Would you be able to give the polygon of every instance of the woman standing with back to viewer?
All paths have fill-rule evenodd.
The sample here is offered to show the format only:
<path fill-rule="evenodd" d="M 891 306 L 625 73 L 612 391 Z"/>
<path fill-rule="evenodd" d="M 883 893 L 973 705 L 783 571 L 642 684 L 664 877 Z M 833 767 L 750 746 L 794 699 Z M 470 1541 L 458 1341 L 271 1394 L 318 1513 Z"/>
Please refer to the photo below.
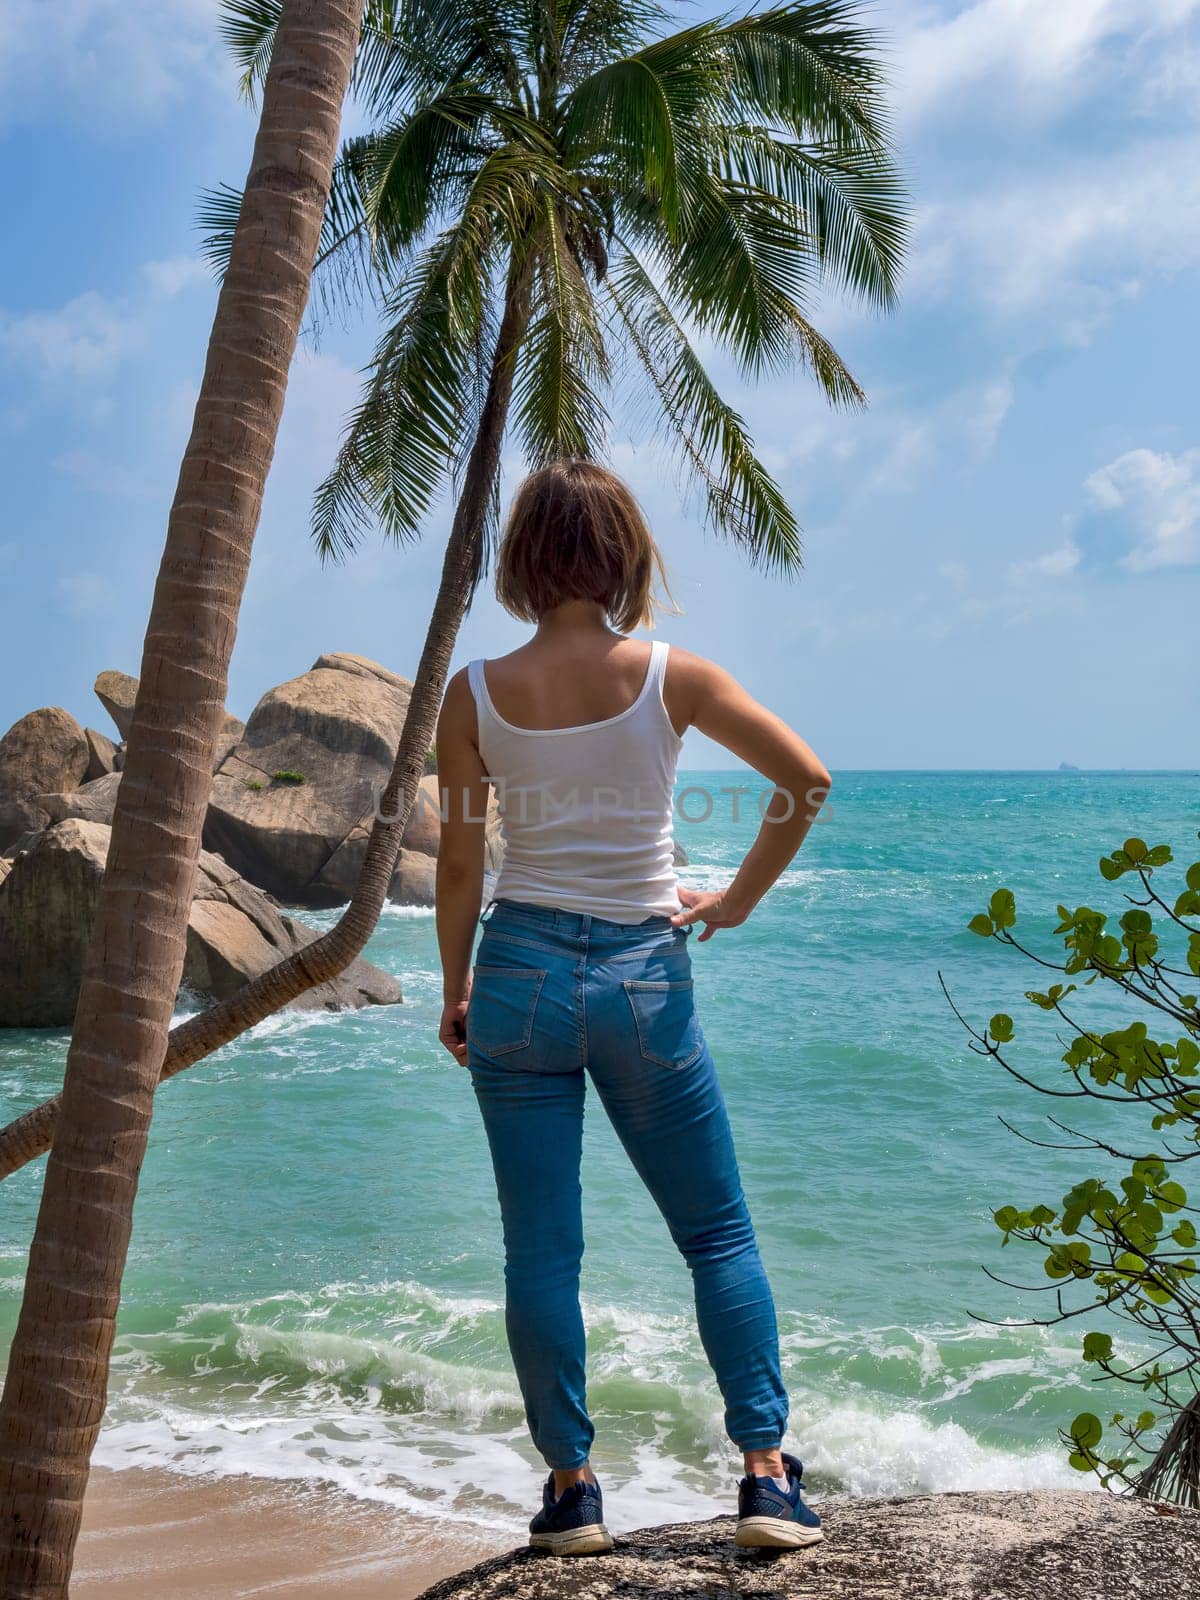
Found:
<path fill-rule="evenodd" d="M 578 1296 L 582 1237 L 580 1167 L 586 1072 L 692 1272 L 701 1339 L 724 1398 L 727 1433 L 744 1456 L 736 1540 L 740 1546 L 798 1547 L 821 1539 L 820 1518 L 804 1503 L 801 1463 L 780 1451 L 789 1408 L 781 1376 L 775 1310 L 744 1199 L 724 1101 L 694 1007 L 689 936 L 703 922 L 700 942 L 744 922 L 793 858 L 829 789 L 829 774 L 807 745 L 718 666 L 692 654 L 626 636 L 652 619 L 651 589 L 662 560 L 630 490 L 606 468 L 564 460 L 533 473 L 518 489 L 499 554 L 496 593 L 510 613 L 537 626 L 532 639 L 506 657 L 473 661 L 449 683 L 436 735 L 444 820 L 437 869 L 437 924 L 444 979 L 441 1042 L 471 1073 L 491 1150 L 504 1230 L 507 1334 L 533 1441 L 551 1469 L 529 1543 L 564 1556 L 612 1549 L 588 1452 L 595 1434 L 585 1406 L 585 1337 Z M 757 839 L 723 893 L 700 893 L 677 886 L 673 860 L 673 789 L 681 736 L 690 725 L 717 741 L 777 786 Z M 493 900 L 480 919 L 489 779 L 497 787 L 506 851 Z M 471 959 L 477 919 L 485 924 L 472 975 Z"/>

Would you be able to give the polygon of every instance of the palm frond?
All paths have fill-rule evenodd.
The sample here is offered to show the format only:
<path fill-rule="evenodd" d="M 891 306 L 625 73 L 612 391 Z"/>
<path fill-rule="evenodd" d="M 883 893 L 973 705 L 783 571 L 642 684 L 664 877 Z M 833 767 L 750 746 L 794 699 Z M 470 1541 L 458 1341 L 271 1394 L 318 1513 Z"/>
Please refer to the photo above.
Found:
<path fill-rule="evenodd" d="M 196 226 L 201 231 L 200 252 L 218 278 L 222 277 L 228 265 L 234 234 L 240 213 L 243 191 L 222 183 L 215 189 L 202 191 L 197 209 Z"/>
<path fill-rule="evenodd" d="M 403 258 L 415 240 L 426 229 L 448 179 L 470 180 L 495 147 L 495 140 L 488 130 L 488 119 L 499 110 L 494 99 L 465 85 L 456 85 L 364 142 L 358 166 L 365 192 L 362 203 L 374 249 L 382 255 L 381 266 L 386 274 L 388 258 Z"/>
<path fill-rule="evenodd" d="M 521 349 L 514 394 L 516 419 L 521 430 L 527 459 L 536 464 L 564 456 L 596 457 L 602 450 L 608 419 L 600 392 L 609 379 L 609 363 L 592 291 L 586 280 L 580 260 L 570 247 L 554 200 L 548 198 L 543 207 L 528 326 Z"/>
<path fill-rule="evenodd" d="M 795 354 L 794 326 L 797 309 L 817 277 L 815 253 L 803 212 L 779 196 L 712 174 L 699 185 L 699 200 L 685 236 L 663 259 L 671 298 L 684 306 L 698 327 L 724 343 L 747 373 L 786 369 Z"/>
<path fill-rule="evenodd" d="M 805 318 L 798 308 L 791 308 L 791 332 L 795 354 L 801 365 L 807 368 L 831 405 L 859 409 L 867 407 L 867 395 L 832 344 Z"/>
<path fill-rule="evenodd" d="M 239 89 L 245 98 L 253 99 L 265 78 L 282 9 L 282 0 L 222 0 L 218 29 L 221 37 L 231 52 L 240 70 Z"/>
<path fill-rule="evenodd" d="M 512 105 L 522 105 L 523 74 L 513 46 L 513 32 L 519 29 L 522 9 L 517 0 L 369 0 L 351 85 L 358 99 L 375 115 L 391 118 L 444 91 L 449 85 L 466 79 L 490 94 L 505 91 Z"/>
<path fill-rule="evenodd" d="M 390 325 L 377 350 L 361 400 L 351 416 L 333 468 L 314 496 L 312 533 L 322 558 L 340 559 L 354 550 L 366 530 L 378 522 L 387 536 L 402 542 L 417 537 L 423 520 L 459 448 L 468 401 L 474 334 L 485 313 L 490 273 L 475 279 L 473 305 L 459 304 L 455 316 L 450 315 L 449 275 L 460 243 L 457 230 L 451 228 L 418 258 L 407 278 L 389 298 L 384 311 Z"/>
<path fill-rule="evenodd" d="M 904 201 L 889 145 L 877 41 L 850 0 L 788 0 L 668 32 L 667 0 L 367 0 L 353 83 L 371 130 L 342 146 L 327 207 L 314 285 L 331 310 L 370 295 L 385 325 L 334 465 L 314 500 L 313 534 L 324 557 L 341 557 L 375 524 L 394 540 L 414 539 L 442 484 L 460 474 L 478 428 L 503 263 L 522 262 L 522 326 L 511 407 L 529 460 L 603 452 L 613 348 L 637 364 L 715 527 L 767 566 L 790 572 L 800 563 L 798 529 L 779 488 L 756 455 L 743 419 L 717 392 L 691 340 L 709 338 L 748 374 L 807 368 L 834 404 L 863 404 L 862 390 L 806 313 L 815 288 L 834 281 L 882 308 L 893 304 L 905 245 Z M 267 67 L 282 0 L 221 0 L 224 33 L 251 93 Z M 206 195 L 200 216 L 210 261 L 226 256 L 241 197 L 225 188 Z"/>
<path fill-rule="evenodd" d="M 363 300 L 378 298 L 406 262 L 411 251 L 374 248 L 366 207 L 367 168 L 372 142 L 370 135 L 345 139 L 333 168 L 330 188 L 313 275 L 313 290 L 326 315 L 344 315 Z"/>
<path fill-rule="evenodd" d="M 525 251 L 545 209 L 563 201 L 563 173 L 552 157 L 519 141 L 494 149 L 480 164 L 459 207 L 455 229 L 459 244 L 448 275 L 451 316 L 456 316 L 459 286 L 468 305 L 485 260 L 498 238 L 519 254 Z"/>
<path fill-rule="evenodd" d="M 874 144 L 806 145 L 777 137 L 771 129 L 760 125 L 729 124 L 714 137 L 725 176 L 783 197 L 803 214 L 809 239 L 824 277 L 884 310 L 895 304 L 908 234 L 903 188 L 891 156 Z"/>
<path fill-rule="evenodd" d="M 558 0 L 561 44 L 562 86 L 569 90 L 606 62 L 634 54 L 646 39 L 663 35 L 670 11 L 656 0 Z"/>
<path fill-rule="evenodd" d="M 791 3 L 722 23 L 712 42 L 726 63 L 726 87 L 731 107 L 743 115 L 782 125 L 798 138 L 815 139 L 822 143 L 867 142 L 882 145 L 886 140 L 887 126 L 877 34 L 857 24 L 862 9 L 856 0 L 795 0 Z"/>
<path fill-rule="evenodd" d="M 713 23 L 702 23 L 597 69 L 571 91 L 562 108 L 562 141 L 565 161 L 575 168 L 610 178 L 627 191 L 642 192 L 659 213 L 669 238 L 675 239 L 690 207 L 688 173 L 698 151 L 709 148 L 708 127 L 720 85 L 719 62 L 709 45 L 714 29 Z"/>
<path fill-rule="evenodd" d="M 634 252 L 625 247 L 611 267 L 605 285 L 615 317 L 646 374 L 654 397 L 688 468 L 704 493 L 709 522 L 719 533 L 741 545 L 753 560 L 778 571 L 795 572 L 801 564 L 799 528 L 784 495 L 756 455 L 743 418 L 721 397 L 668 302 Z"/>
<path fill-rule="evenodd" d="M 345 141 L 335 164 L 313 274 L 313 290 L 327 314 L 343 313 L 361 299 L 383 292 L 406 262 L 411 248 L 382 243 L 375 247 L 366 209 L 366 166 L 373 140 L 367 136 Z M 195 222 L 202 234 L 201 252 L 218 278 L 226 271 L 243 192 L 223 183 L 215 189 L 202 192 Z"/>

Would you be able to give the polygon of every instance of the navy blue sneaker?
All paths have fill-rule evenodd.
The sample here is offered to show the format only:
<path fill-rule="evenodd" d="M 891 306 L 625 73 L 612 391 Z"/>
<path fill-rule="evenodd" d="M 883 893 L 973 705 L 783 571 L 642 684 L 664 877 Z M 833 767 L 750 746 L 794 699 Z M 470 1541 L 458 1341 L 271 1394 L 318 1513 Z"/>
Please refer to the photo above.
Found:
<path fill-rule="evenodd" d="M 542 1509 L 530 1522 L 529 1547 L 562 1556 L 604 1553 L 613 1549 L 613 1540 L 603 1522 L 602 1492 L 598 1484 L 581 1481 L 569 1486 L 557 1500 L 554 1493 L 554 1476 L 551 1472 L 544 1488 Z"/>
<path fill-rule="evenodd" d="M 786 1495 L 771 1477 L 744 1476 L 739 1485 L 738 1516 L 735 1544 L 743 1548 L 799 1548 L 817 1543 L 824 1538 L 820 1517 L 803 1500 L 802 1463 L 793 1456 L 784 1452 L 782 1459 L 789 1480 Z"/>

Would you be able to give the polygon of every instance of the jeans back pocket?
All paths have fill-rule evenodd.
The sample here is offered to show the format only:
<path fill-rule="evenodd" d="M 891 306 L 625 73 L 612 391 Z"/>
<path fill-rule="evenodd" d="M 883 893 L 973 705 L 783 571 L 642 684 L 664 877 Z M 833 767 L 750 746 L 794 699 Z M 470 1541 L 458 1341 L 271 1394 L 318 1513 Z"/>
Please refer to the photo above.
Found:
<path fill-rule="evenodd" d="M 631 1008 L 638 1036 L 641 1055 L 646 1060 L 671 1069 L 681 1069 L 691 1064 L 700 1056 L 704 1042 L 695 1009 L 693 979 L 674 980 L 624 980 L 623 986 Z"/>
<path fill-rule="evenodd" d="M 537 1001 L 547 974 L 545 970 L 520 967 L 505 967 L 476 964 L 466 1019 L 467 1041 L 486 1055 L 497 1056 L 527 1048 L 531 1042 Z"/>

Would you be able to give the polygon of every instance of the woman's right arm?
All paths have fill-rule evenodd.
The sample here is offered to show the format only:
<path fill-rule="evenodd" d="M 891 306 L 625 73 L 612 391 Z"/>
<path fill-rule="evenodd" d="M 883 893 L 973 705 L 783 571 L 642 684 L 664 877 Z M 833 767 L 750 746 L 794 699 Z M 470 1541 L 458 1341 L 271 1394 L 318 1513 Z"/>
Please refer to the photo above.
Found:
<path fill-rule="evenodd" d="M 793 859 L 831 790 L 831 775 L 809 745 L 776 715 L 758 702 L 724 669 L 700 657 L 672 649 L 672 701 L 681 709 L 687 722 L 724 747 L 774 784 L 776 792 L 765 812 L 758 835 L 729 886 L 718 895 L 682 890 L 686 909 L 671 920 L 680 927 L 701 921 L 706 925 L 700 936 L 702 943 L 718 929 L 742 924 Z"/>

